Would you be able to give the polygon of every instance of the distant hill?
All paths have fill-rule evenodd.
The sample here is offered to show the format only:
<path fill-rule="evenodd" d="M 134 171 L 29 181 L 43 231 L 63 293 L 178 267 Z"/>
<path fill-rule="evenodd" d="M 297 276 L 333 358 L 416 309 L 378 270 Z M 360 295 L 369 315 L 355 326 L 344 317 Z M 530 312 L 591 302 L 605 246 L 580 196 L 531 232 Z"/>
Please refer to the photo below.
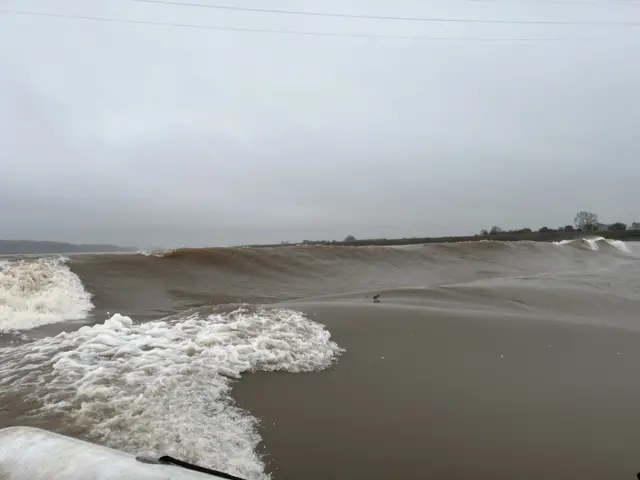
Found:
<path fill-rule="evenodd" d="M 105 244 L 74 244 L 61 242 L 43 241 L 19 240 L 0 240 L 0 255 L 23 254 L 68 253 L 93 253 L 116 252 L 129 252 L 136 250 L 132 248 L 128 248 Z"/>

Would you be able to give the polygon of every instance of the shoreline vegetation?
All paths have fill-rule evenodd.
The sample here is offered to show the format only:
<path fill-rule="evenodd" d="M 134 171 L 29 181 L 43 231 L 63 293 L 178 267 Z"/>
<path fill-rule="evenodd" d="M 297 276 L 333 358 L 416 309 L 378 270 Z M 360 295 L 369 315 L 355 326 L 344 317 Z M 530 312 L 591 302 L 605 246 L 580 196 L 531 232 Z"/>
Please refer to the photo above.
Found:
<path fill-rule="evenodd" d="M 277 247 L 299 245 L 354 246 L 396 246 L 438 243 L 448 243 L 482 241 L 522 241 L 555 242 L 587 237 L 602 237 L 608 239 L 626 241 L 640 241 L 640 222 L 635 222 L 629 225 L 621 222 L 616 222 L 609 224 L 600 223 L 596 214 L 582 210 L 575 215 L 573 224 L 554 228 L 544 226 L 536 230 L 525 228 L 513 230 L 504 230 L 498 226 L 494 226 L 475 235 L 430 237 L 358 239 L 351 235 L 341 241 L 331 240 L 304 240 L 300 242 L 288 242 L 284 241 L 278 244 L 263 244 L 241 245 L 246 248 L 254 248 Z"/>
<path fill-rule="evenodd" d="M 640 230 L 625 230 L 619 231 L 585 232 L 580 231 L 566 232 L 557 231 L 521 233 L 508 231 L 494 234 L 461 236 L 394 238 L 396 239 L 379 238 L 375 239 L 358 239 L 338 241 L 332 240 L 323 240 L 317 241 L 305 240 L 301 242 L 285 242 L 277 244 L 265 244 L 245 245 L 241 247 L 250 248 L 283 247 L 301 245 L 350 246 L 396 246 L 438 243 L 449 243 L 479 241 L 523 241 L 554 242 L 589 237 L 601 237 L 614 240 L 631 241 L 640 241 Z"/>

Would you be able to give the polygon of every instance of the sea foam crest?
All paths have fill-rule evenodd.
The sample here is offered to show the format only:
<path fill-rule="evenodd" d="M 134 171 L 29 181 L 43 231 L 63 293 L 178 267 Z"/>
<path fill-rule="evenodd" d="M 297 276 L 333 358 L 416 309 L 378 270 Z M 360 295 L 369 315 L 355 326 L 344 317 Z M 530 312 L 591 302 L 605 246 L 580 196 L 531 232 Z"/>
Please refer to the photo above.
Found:
<path fill-rule="evenodd" d="M 161 258 L 174 252 L 175 251 L 174 249 L 158 250 L 153 250 L 144 249 L 136 251 L 136 254 L 144 256 L 149 256 Z"/>
<path fill-rule="evenodd" d="M 611 239 L 603 239 L 604 241 L 618 250 L 622 251 L 626 253 L 632 253 L 630 249 L 627 244 L 623 241 Z"/>
<path fill-rule="evenodd" d="M 599 244 L 603 242 L 611 246 L 617 250 L 627 253 L 632 253 L 628 246 L 624 241 L 609 239 L 602 237 L 585 237 L 587 238 L 573 239 L 567 239 L 556 242 L 553 242 L 557 245 L 564 245 L 571 244 L 575 242 L 583 242 L 588 245 L 591 250 L 595 251 L 599 251 Z"/>
<path fill-rule="evenodd" d="M 85 318 L 92 307 L 91 296 L 84 288 L 80 279 L 66 266 L 65 259 L 59 257 L 0 262 L 0 332 L 4 332 L 30 329 L 41 325 L 69 320 Z"/>
<path fill-rule="evenodd" d="M 256 427 L 256 419 L 234 405 L 229 394 L 234 379 L 248 371 L 268 371 L 307 372 L 327 368 L 342 351 L 324 327 L 291 310 L 272 310 L 250 311 L 241 309 L 231 313 L 136 324 L 128 317 L 117 314 L 101 324 L 39 340 L 27 345 L 0 350 L 0 402 L 3 395 L 21 396 L 26 401 L 32 400 L 39 405 L 32 414 L 41 419 L 60 418 L 70 428 L 80 428 L 92 440 L 134 453 L 151 454 L 170 454 L 251 479 L 266 479 L 263 464 L 255 449 L 260 439 Z"/>

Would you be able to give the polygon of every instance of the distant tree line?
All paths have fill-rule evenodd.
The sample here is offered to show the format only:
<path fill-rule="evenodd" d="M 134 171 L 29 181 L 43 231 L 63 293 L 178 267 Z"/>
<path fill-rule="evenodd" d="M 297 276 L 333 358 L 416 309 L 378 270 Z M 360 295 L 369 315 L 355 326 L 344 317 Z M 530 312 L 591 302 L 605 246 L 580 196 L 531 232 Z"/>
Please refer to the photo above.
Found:
<path fill-rule="evenodd" d="M 495 224 L 489 229 L 483 229 L 479 234 L 464 236 L 425 237 L 397 238 L 356 239 L 353 235 L 348 235 L 343 241 L 329 240 L 304 240 L 299 243 L 282 242 L 278 244 L 264 245 L 247 245 L 247 247 L 271 247 L 293 245 L 332 245 L 355 246 L 388 246 L 469 241 L 489 240 L 512 241 L 520 241 L 524 240 L 550 242 L 577 237 L 586 233 L 594 233 L 607 238 L 623 240 L 635 240 L 640 241 L 640 222 L 634 222 L 629 225 L 623 222 L 616 222 L 608 224 L 600 223 L 596 214 L 582 210 L 575 215 L 573 223 L 554 228 L 543 226 L 535 230 L 527 227 L 518 229 L 505 230 Z"/>
<path fill-rule="evenodd" d="M 597 215 L 591 212 L 581 211 L 576 214 L 573 225 L 570 224 L 553 228 L 546 226 L 545 225 L 534 231 L 540 233 L 566 233 L 585 232 L 589 233 L 613 231 L 640 230 L 640 222 L 635 222 L 628 226 L 625 222 L 616 222 L 609 224 L 599 223 Z M 498 226 L 493 225 L 490 229 L 484 229 L 480 232 L 480 236 L 489 237 L 504 234 L 529 234 L 535 232 L 530 228 L 526 228 L 511 230 L 504 230 Z"/>

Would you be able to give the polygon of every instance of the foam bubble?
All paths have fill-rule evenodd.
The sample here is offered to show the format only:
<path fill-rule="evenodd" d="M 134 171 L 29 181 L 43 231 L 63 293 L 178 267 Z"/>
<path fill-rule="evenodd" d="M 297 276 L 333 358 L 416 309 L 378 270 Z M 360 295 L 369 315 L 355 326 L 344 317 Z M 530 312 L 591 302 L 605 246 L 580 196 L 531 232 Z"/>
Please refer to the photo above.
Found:
<path fill-rule="evenodd" d="M 87 431 L 91 440 L 137 454 L 170 454 L 251 479 L 265 479 L 264 466 L 255 449 L 260 440 L 255 418 L 235 406 L 229 395 L 233 381 L 246 371 L 267 371 L 310 372 L 328 367 L 342 351 L 324 327 L 291 310 L 252 311 L 242 309 L 224 315 L 196 316 L 136 325 L 129 317 L 116 314 L 102 324 L 39 340 L 28 345 L 0 350 L 0 402 L 3 395 L 20 395 L 26 401 L 34 400 L 39 405 L 32 414 L 41 419 L 62 417 L 62 424 Z"/>
<path fill-rule="evenodd" d="M 40 258 L 25 260 L 0 262 L 0 332 L 32 329 L 40 325 L 69 320 L 85 318 L 92 307 L 90 294 L 86 292 L 80 280 L 67 266 L 64 258 Z"/>

